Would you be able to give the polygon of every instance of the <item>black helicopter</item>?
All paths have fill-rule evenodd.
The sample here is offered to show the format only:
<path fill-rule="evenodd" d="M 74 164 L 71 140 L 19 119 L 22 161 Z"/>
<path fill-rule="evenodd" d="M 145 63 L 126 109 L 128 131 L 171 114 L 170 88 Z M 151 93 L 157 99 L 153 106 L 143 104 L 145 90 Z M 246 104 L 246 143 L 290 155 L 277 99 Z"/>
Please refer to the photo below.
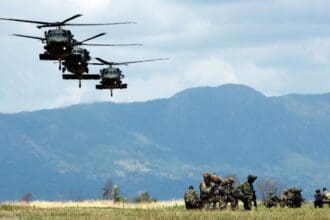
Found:
<path fill-rule="evenodd" d="M 100 75 L 98 74 L 84 74 L 89 72 L 88 63 L 91 59 L 90 54 L 88 50 L 80 47 L 81 45 L 92 46 L 142 46 L 142 44 L 93 44 L 85 43 L 85 42 L 96 38 L 105 35 L 105 33 L 101 33 L 97 35 L 96 35 L 85 40 L 80 42 L 76 41 L 74 42 L 74 46 L 72 51 L 70 55 L 64 58 L 64 60 L 62 70 L 63 73 L 66 71 L 73 73 L 71 74 L 62 74 L 62 78 L 66 80 L 79 80 L 79 88 L 81 88 L 81 80 L 91 80 L 100 79 Z"/>
<path fill-rule="evenodd" d="M 146 60 L 133 61 L 125 62 L 118 62 L 120 63 L 115 62 L 111 62 L 104 60 L 100 58 L 95 58 L 101 63 L 90 63 L 93 65 L 108 65 L 108 67 L 100 70 L 100 77 L 101 79 L 100 84 L 96 85 L 96 89 L 110 89 L 110 94 L 112 98 L 113 94 L 113 89 L 125 89 L 127 88 L 127 84 L 122 82 L 122 80 L 124 77 L 121 70 L 118 68 L 113 67 L 113 66 L 126 65 L 126 66 L 130 64 L 137 63 L 148 62 L 164 60 L 169 59 L 167 58 L 152 59 Z"/>
<path fill-rule="evenodd" d="M 0 20 L 5 20 L 10 21 L 30 23 L 38 24 L 37 28 L 45 28 L 56 27 L 55 29 L 51 29 L 44 32 L 44 37 L 40 37 L 18 34 L 14 34 L 14 36 L 29 38 L 40 40 L 44 43 L 46 43 L 45 47 L 44 45 L 45 52 L 39 55 L 40 60 L 56 60 L 60 61 L 59 69 L 61 69 L 61 60 L 70 55 L 75 45 L 75 40 L 72 38 L 74 37 L 70 30 L 61 29 L 64 26 L 89 26 L 110 25 L 129 24 L 133 24 L 136 22 L 127 22 L 105 23 L 90 23 L 86 24 L 80 23 L 81 24 L 73 23 L 68 23 L 68 22 L 83 15 L 81 14 L 77 14 L 60 22 L 50 22 L 30 20 L 10 18 L 0 18 Z"/>

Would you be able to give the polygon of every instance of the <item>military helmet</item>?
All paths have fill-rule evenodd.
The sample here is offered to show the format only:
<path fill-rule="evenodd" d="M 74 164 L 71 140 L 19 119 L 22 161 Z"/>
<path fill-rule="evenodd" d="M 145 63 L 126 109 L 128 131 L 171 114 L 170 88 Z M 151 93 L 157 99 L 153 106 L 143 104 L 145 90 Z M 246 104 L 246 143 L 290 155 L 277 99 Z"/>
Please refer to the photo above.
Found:
<path fill-rule="evenodd" d="M 190 184 L 189 189 L 193 189 L 195 188 L 191 185 Z"/>
<path fill-rule="evenodd" d="M 325 187 L 324 186 L 323 191 L 327 191 L 327 188 Z"/>
<path fill-rule="evenodd" d="M 316 189 L 315 191 L 316 193 L 320 193 L 321 192 L 320 189 Z"/>
<path fill-rule="evenodd" d="M 234 183 L 232 182 L 236 182 L 235 181 L 234 177 L 230 176 L 226 179 L 228 179 L 228 181 Z"/>
<path fill-rule="evenodd" d="M 252 182 L 256 180 L 257 178 L 257 176 L 253 175 L 248 175 L 247 179 L 248 179 L 249 182 L 253 181 Z"/>
<path fill-rule="evenodd" d="M 214 174 L 212 175 L 211 176 L 211 180 L 215 183 L 221 183 L 222 181 L 221 182 L 221 177 L 218 176 Z"/>
<path fill-rule="evenodd" d="M 204 172 L 203 174 L 203 178 L 206 179 L 207 179 L 211 178 L 212 174 L 209 172 Z"/>

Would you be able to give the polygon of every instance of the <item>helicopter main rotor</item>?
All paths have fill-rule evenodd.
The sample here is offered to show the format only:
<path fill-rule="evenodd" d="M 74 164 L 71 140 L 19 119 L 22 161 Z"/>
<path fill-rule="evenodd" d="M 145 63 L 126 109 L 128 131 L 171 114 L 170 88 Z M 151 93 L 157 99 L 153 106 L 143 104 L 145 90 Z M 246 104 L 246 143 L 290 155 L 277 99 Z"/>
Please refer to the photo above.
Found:
<path fill-rule="evenodd" d="M 72 20 L 82 16 L 82 14 L 77 14 L 60 22 L 48 22 L 44 21 L 28 20 L 24 19 L 8 18 L 0 18 L 0 20 L 4 20 L 11 21 L 29 23 L 38 24 L 37 27 L 37 28 L 41 29 L 42 28 L 53 27 L 57 27 L 59 28 L 63 26 L 92 26 L 111 25 L 131 24 L 136 24 L 136 22 L 129 21 L 125 22 L 121 22 L 105 23 L 66 23 Z"/>

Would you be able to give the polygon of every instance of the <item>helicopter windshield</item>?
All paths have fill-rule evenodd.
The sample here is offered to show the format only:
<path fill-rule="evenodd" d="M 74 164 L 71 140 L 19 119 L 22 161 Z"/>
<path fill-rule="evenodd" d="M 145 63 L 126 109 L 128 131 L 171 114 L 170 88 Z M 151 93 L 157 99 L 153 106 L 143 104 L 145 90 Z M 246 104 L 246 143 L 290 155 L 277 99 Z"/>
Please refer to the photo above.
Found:
<path fill-rule="evenodd" d="M 69 33 L 65 31 L 60 31 L 56 30 L 54 31 L 49 31 L 48 34 L 49 37 L 68 37 L 69 35 Z"/>

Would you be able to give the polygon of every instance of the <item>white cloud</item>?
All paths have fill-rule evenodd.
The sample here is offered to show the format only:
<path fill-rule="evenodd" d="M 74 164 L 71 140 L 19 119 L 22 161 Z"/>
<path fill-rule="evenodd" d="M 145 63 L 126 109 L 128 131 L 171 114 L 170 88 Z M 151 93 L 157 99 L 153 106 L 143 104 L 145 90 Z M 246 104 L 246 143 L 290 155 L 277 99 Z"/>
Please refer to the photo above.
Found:
<path fill-rule="evenodd" d="M 118 166 L 123 169 L 123 172 L 137 172 L 146 173 L 151 171 L 148 164 L 147 163 L 143 163 L 138 160 L 133 159 L 129 159 L 127 160 L 119 160 L 114 162 L 114 164 Z"/>

